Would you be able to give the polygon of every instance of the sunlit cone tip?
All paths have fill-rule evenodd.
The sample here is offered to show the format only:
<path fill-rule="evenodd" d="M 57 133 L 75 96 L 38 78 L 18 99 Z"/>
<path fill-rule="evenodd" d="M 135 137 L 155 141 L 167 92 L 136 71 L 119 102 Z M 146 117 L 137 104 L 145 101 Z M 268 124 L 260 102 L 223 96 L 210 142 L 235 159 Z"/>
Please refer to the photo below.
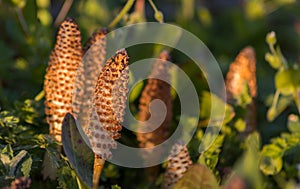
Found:
<path fill-rule="evenodd" d="M 67 17 L 62 23 L 61 25 L 63 25 L 63 23 L 68 23 L 66 22 L 71 23 L 75 23 L 77 25 L 76 21 L 72 18 L 71 17 Z"/>
<path fill-rule="evenodd" d="M 159 55 L 159 59 L 166 60 L 170 60 L 170 56 L 169 51 L 165 50 L 163 50 Z"/>
<path fill-rule="evenodd" d="M 228 73 L 226 77 L 227 102 L 233 104 L 242 103 L 243 96 L 245 91 L 245 86 L 246 86 L 250 95 L 251 99 L 250 104 L 247 104 L 247 112 L 245 116 L 246 126 L 245 133 L 248 133 L 256 129 L 256 111 L 255 98 L 257 94 L 256 73 L 256 57 L 254 49 L 249 46 L 240 51 L 235 60 L 230 66 Z"/>
<path fill-rule="evenodd" d="M 228 101 L 230 101 L 234 98 L 242 94 L 244 84 L 247 84 L 249 88 L 251 97 L 256 97 L 257 93 L 256 78 L 256 63 L 255 52 L 253 48 L 249 46 L 240 51 L 240 52 L 237 56 L 234 62 L 230 65 L 229 70 L 226 76 L 226 83 L 227 97 Z"/>
<path fill-rule="evenodd" d="M 92 45 L 102 43 L 100 42 L 105 43 L 103 40 L 105 40 L 105 36 L 108 32 L 108 29 L 106 28 L 103 28 L 99 29 L 93 33 L 91 37 L 90 37 L 84 45 L 83 48 L 84 54 L 88 49 L 89 51 L 89 49 Z M 103 48 L 105 48 L 104 46 Z"/>
<path fill-rule="evenodd" d="M 71 18 L 68 18 L 62 22 L 59 28 L 59 33 L 58 31 L 57 39 L 63 38 L 61 39 L 64 40 L 71 40 L 66 36 L 71 36 L 73 35 L 75 37 L 80 37 L 80 41 L 81 43 L 80 31 L 78 25 L 75 20 Z M 61 36 L 58 34 L 62 34 Z"/>
<path fill-rule="evenodd" d="M 122 66 L 121 70 L 122 69 L 123 69 L 128 66 L 129 61 L 129 57 L 126 50 L 124 48 L 119 50 L 116 53 L 115 60 L 118 64 Z"/>

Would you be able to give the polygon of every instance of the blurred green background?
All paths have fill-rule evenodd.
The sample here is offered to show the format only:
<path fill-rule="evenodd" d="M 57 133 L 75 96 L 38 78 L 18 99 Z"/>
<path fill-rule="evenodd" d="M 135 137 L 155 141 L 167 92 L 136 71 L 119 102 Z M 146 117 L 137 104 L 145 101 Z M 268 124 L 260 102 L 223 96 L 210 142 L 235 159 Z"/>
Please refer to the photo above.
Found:
<path fill-rule="evenodd" d="M 231 62 L 243 47 L 250 45 L 254 47 L 257 55 L 258 100 L 259 106 L 259 126 L 262 131 L 270 124 L 265 122 L 266 107 L 270 105 L 268 98 L 275 91 L 273 78 L 275 71 L 264 61 L 264 55 L 267 51 L 268 47 L 265 42 L 265 34 L 271 31 L 275 31 L 283 53 L 291 63 L 299 62 L 300 54 L 300 2 L 295 0 L 230 0 L 226 1 L 220 0 L 160 0 L 155 2 L 159 10 L 163 13 L 165 22 L 175 24 L 191 32 L 201 39 L 207 46 L 216 58 L 225 76 Z M 34 98 L 42 89 L 45 71 L 50 52 L 54 45 L 57 28 L 54 23 L 64 3 L 70 3 L 71 7 L 66 13 L 68 17 L 73 17 L 78 23 L 82 33 L 83 42 L 98 28 L 107 26 L 119 12 L 125 4 L 126 0 L 79 0 L 73 1 L 51 0 L 0 0 L 0 21 L 1 25 L 0 32 L 0 106 L 1 110 L 10 109 L 16 100 L 22 101 L 29 98 Z M 116 27 L 140 20 L 134 17 L 136 11 L 134 6 Z M 146 0 L 145 5 L 145 17 L 141 20 L 154 21 L 154 11 Z M 174 54 L 175 62 L 182 63 L 186 61 L 182 56 Z M 270 134 L 275 134 L 283 128 L 279 127 L 272 127 L 275 131 Z M 144 56 L 139 52 L 137 56 Z M 265 132 L 267 136 L 271 133 Z"/>
<path fill-rule="evenodd" d="M 275 89 L 274 82 L 274 76 L 275 72 L 264 59 L 265 54 L 268 50 L 268 46 L 265 41 L 265 35 L 271 31 L 275 31 L 282 51 L 289 63 L 299 65 L 300 55 L 300 1 L 292 0 L 159 0 L 153 2 L 163 14 L 165 22 L 177 25 L 191 32 L 204 42 L 218 61 L 225 78 L 230 64 L 242 48 L 249 45 L 253 46 L 256 52 L 258 92 L 257 102 L 258 108 L 258 127 L 264 143 L 268 142 L 271 137 L 278 136 L 280 132 L 286 131 L 287 114 L 298 112 L 295 106 L 291 105 L 273 122 L 268 122 L 266 118 L 266 111 L 271 104 Z M 56 20 L 64 5 L 69 3 L 70 9 L 66 12 L 66 16 L 74 18 L 78 23 L 82 34 L 83 43 L 97 28 L 107 27 L 118 14 L 127 1 L 123 0 L 26 0 L 0 0 L 0 110 L 11 110 L 20 108 L 19 102 L 34 98 L 43 88 L 43 82 L 49 56 L 55 42 L 57 29 Z M 137 0 L 145 5 L 145 16 L 139 14 L 141 10 L 137 7 L 133 6 L 130 10 L 114 28 L 141 21 L 155 21 L 154 12 L 148 1 Z M 193 64 L 183 55 L 175 51 L 171 54 L 173 60 L 183 68 L 199 87 L 199 75 L 192 72 Z M 144 52 L 134 50 L 136 57 L 130 57 L 133 61 L 145 56 L 148 52 Z M 43 102 L 38 105 L 40 117 L 43 118 Z M 34 125 L 45 126 L 44 120 L 40 120 Z M 47 133 L 47 127 L 42 127 L 42 131 Z"/>

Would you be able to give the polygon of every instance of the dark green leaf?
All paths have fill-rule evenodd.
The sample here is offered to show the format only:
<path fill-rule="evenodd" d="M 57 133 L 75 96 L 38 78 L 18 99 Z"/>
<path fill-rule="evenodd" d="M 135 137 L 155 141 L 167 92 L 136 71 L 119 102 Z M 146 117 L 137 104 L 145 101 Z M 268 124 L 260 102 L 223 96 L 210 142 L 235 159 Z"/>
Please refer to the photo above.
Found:
<path fill-rule="evenodd" d="M 211 170 L 206 167 L 206 166 L 198 164 L 194 164 L 184 175 L 178 182 L 175 186 L 174 189 L 207 189 L 207 188 L 211 189 L 215 189 L 219 188 L 218 183 L 215 177 L 211 171 Z"/>
<path fill-rule="evenodd" d="M 269 156 L 262 156 L 260 162 L 260 166 L 259 166 L 262 172 L 267 175 L 274 175 L 278 173 L 282 168 L 283 162 L 281 157 L 277 157 L 273 158 Z"/>
<path fill-rule="evenodd" d="M 281 157 L 282 155 L 282 149 L 277 146 L 278 145 L 272 144 L 274 145 L 267 145 L 263 147 L 265 148 L 263 148 L 261 153 L 263 157 L 264 156 L 267 156 L 275 158 L 277 157 Z"/>
<path fill-rule="evenodd" d="M 17 173 L 17 169 L 19 165 L 19 164 L 26 155 L 28 155 L 28 152 L 24 150 L 23 150 L 19 152 L 16 156 L 11 159 L 10 166 L 9 176 L 13 176 Z"/>
<path fill-rule="evenodd" d="M 282 66 L 282 62 L 279 56 L 270 54 L 271 53 L 267 53 L 265 56 L 265 59 L 268 63 L 269 61 L 270 66 L 274 68 L 274 69 L 278 69 Z"/>
<path fill-rule="evenodd" d="M 276 105 L 275 106 L 271 106 L 268 111 L 267 113 L 267 117 L 268 121 L 272 121 L 279 115 L 291 104 L 292 100 L 291 96 L 280 96 L 278 101 Z"/>
<path fill-rule="evenodd" d="M 262 149 L 260 162 L 260 166 L 259 166 L 262 172 L 267 175 L 273 175 L 278 173 L 282 168 L 283 163 L 282 161 L 283 151 L 281 148 L 274 144 L 269 144 L 271 145 L 267 145 Z"/>
<path fill-rule="evenodd" d="M 29 178 L 32 164 L 32 159 L 28 154 L 28 158 L 26 159 L 25 160 L 22 164 L 21 170 L 24 176 Z"/>
<path fill-rule="evenodd" d="M 63 122 L 62 131 L 62 137 L 63 147 L 66 154 L 72 166 L 73 167 L 80 178 L 85 184 L 91 187 L 92 185 L 92 174 L 93 169 L 94 155 L 92 151 L 85 142 L 80 133 L 78 129 L 79 126 L 76 123 L 75 119 L 72 115 L 68 113 L 65 117 Z"/>
<path fill-rule="evenodd" d="M 4 154 L 8 155 L 9 158 L 12 158 L 13 156 L 13 150 L 11 146 L 12 145 L 7 144 L 9 145 L 6 145 L 1 151 L 1 155 Z"/>
<path fill-rule="evenodd" d="M 281 94 L 286 95 L 293 95 L 300 86 L 300 70 L 296 69 L 286 69 L 288 70 L 284 70 L 277 73 L 275 77 L 275 83 L 277 90 L 279 90 Z"/>

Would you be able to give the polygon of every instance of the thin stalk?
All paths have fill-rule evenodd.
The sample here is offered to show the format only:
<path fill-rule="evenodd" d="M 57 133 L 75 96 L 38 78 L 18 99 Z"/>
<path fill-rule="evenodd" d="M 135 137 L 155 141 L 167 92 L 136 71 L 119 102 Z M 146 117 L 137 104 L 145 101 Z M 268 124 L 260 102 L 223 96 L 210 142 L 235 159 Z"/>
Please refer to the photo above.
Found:
<path fill-rule="evenodd" d="M 269 46 L 271 53 L 275 56 L 280 56 L 280 58 L 283 64 L 284 68 L 284 69 L 288 69 L 288 65 L 286 60 L 281 51 L 280 47 L 277 47 L 277 51 L 274 47 L 274 45 L 269 44 Z"/>
<path fill-rule="evenodd" d="M 16 10 L 16 13 L 19 21 L 24 32 L 26 36 L 29 36 L 30 35 L 28 27 L 22 12 L 20 8 L 18 7 L 14 10 Z"/>
<path fill-rule="evenodd" d="M 43 89 L 42 91 L 41 91 L 35 96 L 34 100 L 36 101 L 40 101 L 45 95 L 45 93 Z"/>
<path fill-rule="evenodd" d="M 73 3 L 73 0 L 65 0 L 65 1 L 54 23 L 54 24 L 56 27 L 63 21 L 67 14 Z"/>
<path fill-rule="evenodd" d="M 148 0 L 151 6 L 155 12 L 158 12 L 158 10 L 156 6 L 155 5 L 152 0 Z"/>
<path fill-rule="evenodd" d="M 133 4 L 134 4 L 135 0 L 128 0 L 124 7 L 123 8 L 120 12 L 117 17 L 115 17 L 113 21 L 110 23 L 108 27 L 111 29 L 112 28 L 120 21 L 125 14 L 129 11 Z"/>
<path fill-rule="evenodd" d="M 93 174 L 92 189 L 98 189 L 99 185 L 99 182 L 102 170 L 104 166 L 105 160 L 100 158 L 101 157 L 95 154 L 94 159 L 94 165 Z"/>
<path fill-rule="evenodd" d="M 276 108 L 278 101 L 280 93 L 277 89 L 276 92 L 274 96 L 273 101 L 271 106 L 275 108 Z"/>

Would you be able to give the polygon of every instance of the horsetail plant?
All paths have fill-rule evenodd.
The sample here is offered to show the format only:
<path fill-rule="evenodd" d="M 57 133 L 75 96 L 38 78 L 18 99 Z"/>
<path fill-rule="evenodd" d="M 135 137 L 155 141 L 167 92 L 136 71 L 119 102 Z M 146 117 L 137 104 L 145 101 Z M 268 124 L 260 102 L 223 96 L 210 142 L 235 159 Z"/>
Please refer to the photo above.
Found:
<path fill-rule="evenodd" d="M 90 110 L 90 121 L 87 135 L 94 153 L 95 153 L 93 182 L 93 188 L 98 188 L 98 181 L 106 159 L 110 159 L 112 155 L 110 149 L 116 147 L 115 139 L 121 138 L 119 132 L 122 128 L 123 117 L 126 104 L 127 97 L 126 95 L 128 91 L 127 88 L 129 71 L 128 64 L 128 60 L 129 58 L 125 49 L 122 49 L 117 51 L 115 56 L 114 56 L 107 61 L 101 72 L 96 85 L 93 100 L 93 104 Z"/>
<path fill-rule="evenodd" d="M 256 63 L 255 52 L 252 47 L 249 46 L 241 50 L 235 60 L 230 66 L 229 70 L 226 76 L 227 103 L 235 105 L 244 105 L 248 110 L 246 113 L 245 118 L 246 126 L 244 132 L 246 134 L 252 132 L 256 129 L 256 108 L 255 99 L 257 95 L 256 72 Z"/>
<path fill-rule="evenodd" d="M 170 58 L 168 51 L 165 50 L 160 53 L 159 58 L 154 64 L 152 71 L 148 78 L 148 82 L 143 91 L 139 103 L 139 112 L 138 117 L 141 122 L 138 129 L 137 138 L 140 148 L 151 148 L 165 141 L 169 137 L 172 117 L 172 107 L 171 86 L 167 83 L 170 79 L 169 67 L 167 62 Z M 156 99 L 161 100 L 165 104 L 166 108 L 166 116 L 160 126 L 156 130 L 149 132 L 145 133 L 141 132 L 145 127 L 150 128 L 157 127 L 155 121 L 160 119 L 161 114 L 157 111 L 151 111 L 150 115 L 150 106 L 151 102 Z M 158 166 L 146 168 L 146 174 L 149 181 L 154 181 L 157 175 L 159 170 Z M 151 152 L 142 154 L 144 159 L 149 156 Z"/>
<path fill-rule="evenodd" d="M 67 18 L 61 25 L 57 37 L 57 42 L 51 54 L 44 83 L 45 95 L 45 107 L 46 119 L 50 126 L 50 133 L 58 142 L 62 142 L 62 126 L 63 120 L 67 113 L 71 113 L 76 120 L 76 124 L 80 126 L 79 130 L 83 131 L 94 154 L 94 162 L 92 188 L 98 188 L 100 176 L 105 160 L 112 157 L 110 149 L 116 147 L 115 139 L 120 137 L 119 131 L 121 131 L 126 99 L 128 78 L 129 71 L 128 68 L 128 57 L 127 52 L 123 49 L 117 51 L 115 56 L 111 57 L 105 64 L 106 44 L 106 36 L 107 30 L 101 29 L 94 33 L 84 46 L 82 50 L 81 45 L 81 38 L 79 28 L 74 20 Z M 64 126 L 68 124 L 68 120 L 72 120 L 70 114 L 64 122 Z M 51 168 L 47 167 L 44 169 L 47 173 Z M 54 173 L 51 178 L 56 178 Z"/>
<path fill-rule="evenodd" d="M 77 69 L 82 60 L 82 52 L 80 31 L 76 22 L 72 18 L 67 18 L 60 26 L 57 36 L 57 40 L 53 50 L 52 50 L 46 73 L 44 82 L 45 100 L 45 108 L 46 120 L 50 127 L 50 134 L 53 135 L 56 141 L 61 142 L 61 130 L 62 122 L 64 117 L 67 112 L 72 112 L 72 104 L 73 88 Z"/>
<path fill-rule="evenodd" d="M 169 159 L 166 170 L 164 174 L 164 179 L 162 185 L 162 189 L 172 189 L 174 186 L 181 178 L 189 168 L 192 164 L 192 163 L 187 147 L 181 142 L 177 142 L 172 146 L 169 157 L 167 158 Z"/>
<path fill-rule="evenodd" d="M 107 29 L 100 29 L 95 32 L 92 35 L 88 40 L 83 47 L 83 56 L 82 61 L 79 65 L 77 72 L 77 74 L 74 85 L 73 106 L 73 113 L 85 133 L 89 123 L 89 110 L 92 104 L 92 100 L 94 92 L 94 89 L 96 85 L 98 77 L 105 63 L 106 47 L 106 38 L 105 34 L 107 33 Z"/>
<path fill-rule="evenodd" d="M 73 85 L 75 80 L 77 68 L 81 62 L 82 58 L 82 52 L 80 31 L 76 22 L 72 18 L 68 18 L 62 22 L 60 26 L 58 31 L 56 43 L 51 53 L 47 68 L 44 82 L 45 100 L 45 108 L 46 120 L 50 127 L 50 134 L 54 136 L 54 139 L 58 142 L 62 141 L 61 135 L 61 131 L 62 123 L 64 117 L 67 112 L 72 112 Z M 44 164 L 43 172 L 44 178 L 48 177 L 54 180 L 56 173 L 56 168 L 51 165 L 50 157 L 46 154 Z M 59 146 L 59 152 L 61 149 Z"/>

